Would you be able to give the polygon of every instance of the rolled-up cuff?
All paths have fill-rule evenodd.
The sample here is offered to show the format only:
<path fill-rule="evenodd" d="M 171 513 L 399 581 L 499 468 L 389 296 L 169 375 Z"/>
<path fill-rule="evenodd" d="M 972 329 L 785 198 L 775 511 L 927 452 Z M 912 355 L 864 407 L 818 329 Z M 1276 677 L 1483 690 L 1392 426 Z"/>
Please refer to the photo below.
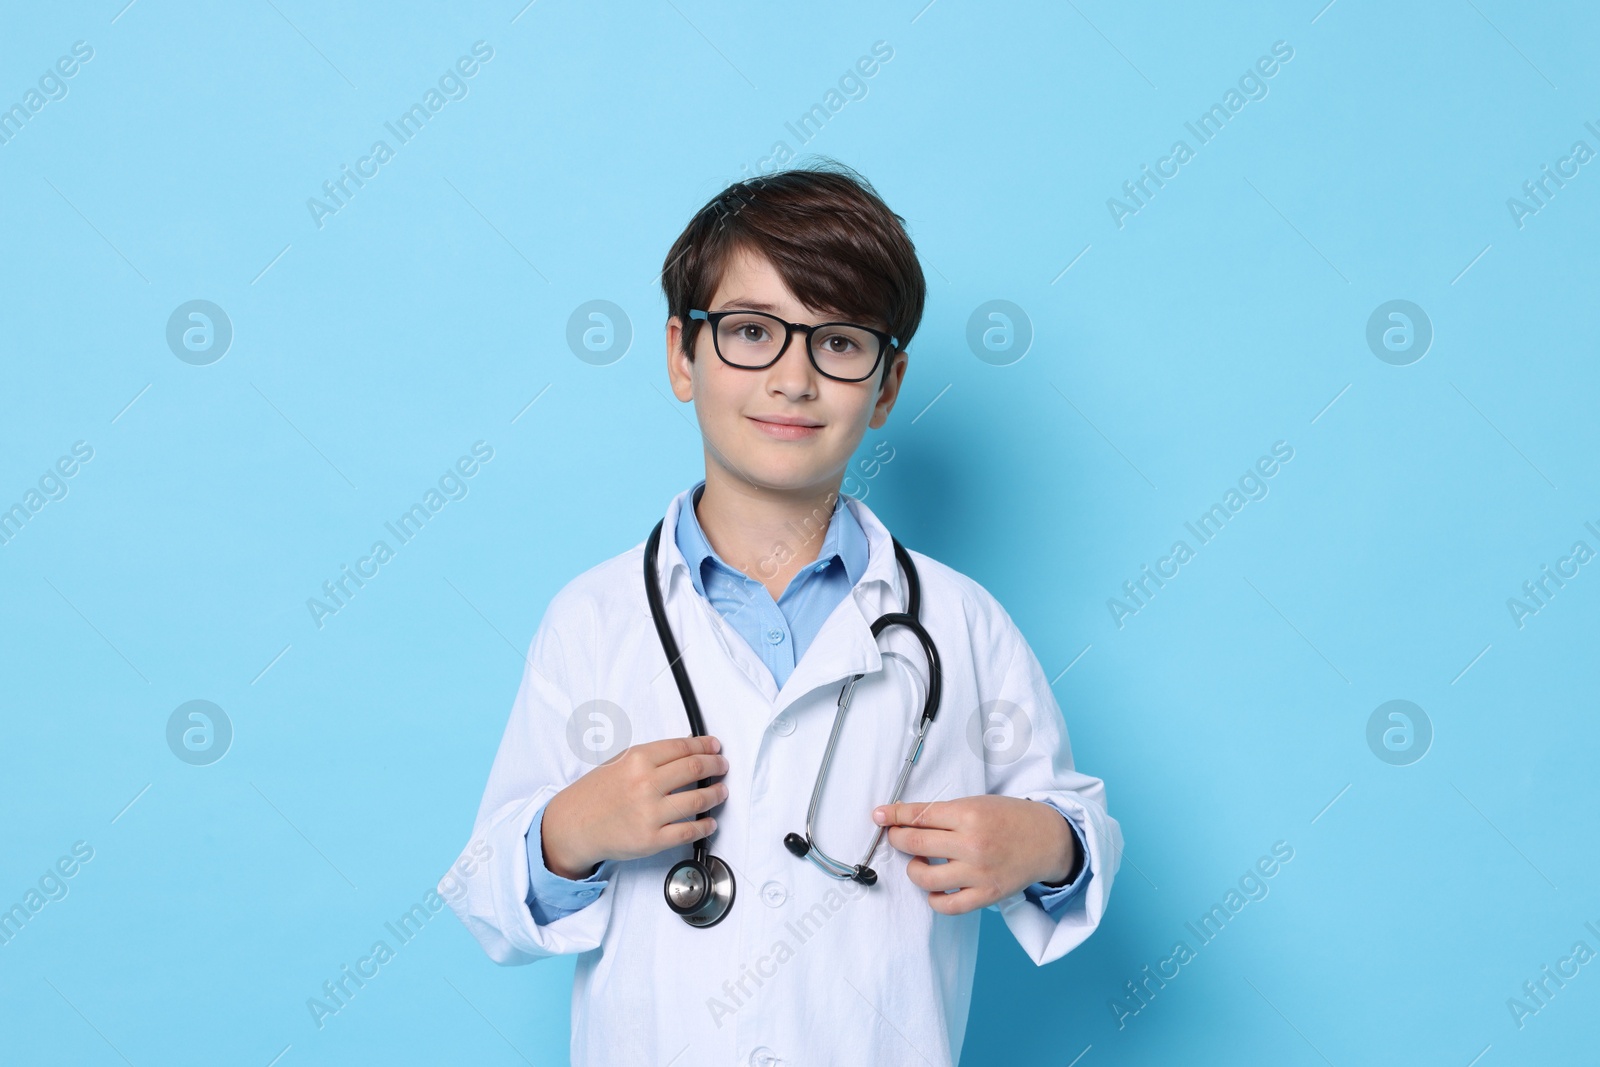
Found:
<path fill-rule="evenodd" d="M 547 800 L 535 812 L 526 835 L 530 889 L 528 900 L 535 922 L 544 925 L 577 911 L 591 903 L 599 896 L 609 881 L 609 864 L 602 862 L 593 873 L 582 879 L 570 879 L 550 871 L 544 859 L 542 844 L 542 824 L 545 808 L 549 805 Z"/>

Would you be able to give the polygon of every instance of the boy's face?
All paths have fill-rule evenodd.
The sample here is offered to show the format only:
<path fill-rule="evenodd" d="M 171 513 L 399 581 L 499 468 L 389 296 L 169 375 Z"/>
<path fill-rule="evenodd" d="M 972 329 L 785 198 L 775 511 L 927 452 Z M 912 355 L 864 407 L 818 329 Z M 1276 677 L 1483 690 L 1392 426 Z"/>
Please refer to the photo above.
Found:
<path fill-rule="evenodd" d="M 669 375 L 675 395 L 682 401 L 693 400 L 709 463 L 719 464 L 729 476 L 758 487 L 780 491 L 837 490 L 847 466 L 868 428 L 883 427 L 896 399 L 909 359 L 904 353 L 889 351 L 884 358 L 892 361 L 886 380 L 881 364 L 865 382 L 842 382 L 821 375 L 808 358 L 804 335 L 796 330 L 782 356 L 771 366 L 757 371 L 729 366 L 716 355 L 709 323 L 699 322 L 692 362 L 683 355 L 681 344 L 684 323 L 676 315 L 668 319 L 666 339 Z M 764 255 L 735 252 L 706 310 L 713 312 L 732 309 L 765 311 L 786 321 L 811 324 L 854 319 L 798 303 Z M 800 431 L 763 422 L 774 417 L 798 417 L 815 428 Z M 858 323 L 885 330 L 882 320 Z"/>

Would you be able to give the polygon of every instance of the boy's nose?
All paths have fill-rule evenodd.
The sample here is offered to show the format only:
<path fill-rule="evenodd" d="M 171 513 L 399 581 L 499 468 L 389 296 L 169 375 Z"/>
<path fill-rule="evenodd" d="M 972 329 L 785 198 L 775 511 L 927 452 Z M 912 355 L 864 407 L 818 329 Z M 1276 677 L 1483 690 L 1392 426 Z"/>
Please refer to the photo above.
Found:
<path fill-rule="evenodd" d="M 790 396 L 815 394 L 818 375 L 810 360 L 806 336 L 797 330 L 777 362 L 767 369 L 769 386 Z"/>

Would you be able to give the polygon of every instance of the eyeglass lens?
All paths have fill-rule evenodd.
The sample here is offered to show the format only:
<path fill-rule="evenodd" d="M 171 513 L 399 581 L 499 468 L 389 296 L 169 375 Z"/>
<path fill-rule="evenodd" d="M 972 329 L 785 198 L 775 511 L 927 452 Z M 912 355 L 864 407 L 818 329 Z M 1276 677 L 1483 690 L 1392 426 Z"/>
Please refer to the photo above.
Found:
<path fill-rule="evenodd" d="M 760 368 L 773 362 L 783 344 L 786 331 L 782 320 L 758 312 L 735 312 L 724 317 L 719 323 L 716 338 L 719 354 L 729 362 L 741 367 Z M 865 378 L 877 364 L 881 340 L 867 330 L 845 324 L 826 324 L 810 332 L 809 341 L 816 364 L 824 373 L 847 379 Z"/>

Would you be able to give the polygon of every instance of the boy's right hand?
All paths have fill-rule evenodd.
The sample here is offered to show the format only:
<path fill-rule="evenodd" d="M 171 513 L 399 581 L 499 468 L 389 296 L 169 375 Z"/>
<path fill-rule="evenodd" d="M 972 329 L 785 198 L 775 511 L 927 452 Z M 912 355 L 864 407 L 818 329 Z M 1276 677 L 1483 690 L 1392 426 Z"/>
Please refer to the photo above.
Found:
<path fill-rule="evenodd" d="M 632 746 L 562 789 L 546 804 L 541 830 L 545 867 L 562 878 L 581 879 L 593 874 L 602 860 L 642 858 L 709 836 L 716 824 L 712 817 L 690 818 L 721 803 L 729 793 L 722 781 L 676 793 L 677 789 L 726 774 L 728 765 L 715 736 L 666 738 Z"/>

